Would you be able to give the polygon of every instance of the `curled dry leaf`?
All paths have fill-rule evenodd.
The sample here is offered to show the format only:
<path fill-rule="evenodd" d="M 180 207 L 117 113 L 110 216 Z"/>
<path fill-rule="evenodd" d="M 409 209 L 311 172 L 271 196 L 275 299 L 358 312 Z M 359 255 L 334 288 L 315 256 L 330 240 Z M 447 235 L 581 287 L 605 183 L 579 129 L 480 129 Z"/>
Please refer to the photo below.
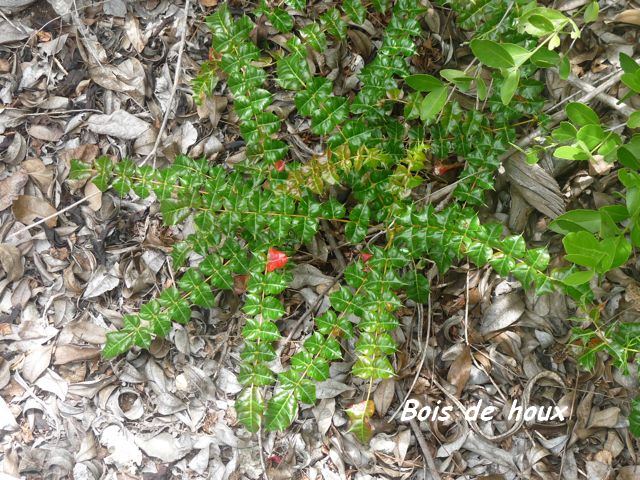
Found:
<path fill-rule="evenodd" d="M 23 170 L 18 170 L 8 177 L 0 181 L 0 212 L 11 206 L 20 193 L 27 182 L 29 177 Z"/>
<path fill-rule="evenodd" d="M 613 20 L 615 22 L 630 24 L 640 26 L 640 9 L 630 9 L 622 12 L 616 15 Z"/>
<path fill-rule="evenodd" d="M 11 282 L 16 280 L 23 276 L 24 270 L 22 259 L 22 255 L 19 249 L 13 245 L 2 243 L 0 246 L 0 265 L 4 271 L 8 281 Z"/>
<path fill-rule="evenodd" d="M 21 195 L 14 201 L 12 211 L 17 220 L 27 225 L 32 223 L 37 220 L 43 219 L 57 213 L 56 209 L 43 199 L 37 197 L 26 195 Z M 56 226 L 57 221 L 57 217 L 53 217 L 46 221 L 46 225 L 52 228 Z"/>
<path fill-rule="evenodd" d="M 52 347 L 50 344 L 45 346 L 37 346 L 29 352 L 23 364 L 21 372 L 24 379 L 33 384 L 48 367 L 51 359 Z"/>
<path fill-rule="evenodd" d="M 62 130 L 55 126 L 35 125 L 31 125 L 27 130 L 30 136 L 44 141 L 51 142 L 57 142 L 61 138 L 63 134 Z"/>
<path fill-rule="evenodd" d="M 22 135 L 16 132 L 12 141 L 8 148 L 0 155 L 0 161 L 9 164 L 14 164 L 18 163 L 24 159 L 26 154 L 26 142 Z"/>
<path fill-rule="evenodd" d="M 462 350 L 456 359 L 451 365 L 447 377 L 448 382 L 456 387 L 456 396 L 459 398 L 469 379 L 472 364 L 471 357 L 470 348 L 467 344 Z"/>
<path fill-rule="evenodd" d="M 130 13 L 126 15 L 125 22 L 125 30 L 127 37 L 136 51 L 139 53 L 144 49 L 146 42 L 143 37 L 140 28 L 139 22 L 137 18 Z"/>
<path fill-rule="evenodd" d="M 373 396 L 374 403 L 376 410 L 380 416 L 384 416 L 388 410 L 393 400 L 395 391 L 395 379 L 383 379 L 378 385 Z"/>
<path fill-rule="evenodd" d="M 93 182 L 88 182 L 85 186 L 84 190 L 84 194 L 87 199 L 87 203 L 91 210 L 96 211 L 100 210 L 102 203 L 102 195 L 98 189 Z"/>

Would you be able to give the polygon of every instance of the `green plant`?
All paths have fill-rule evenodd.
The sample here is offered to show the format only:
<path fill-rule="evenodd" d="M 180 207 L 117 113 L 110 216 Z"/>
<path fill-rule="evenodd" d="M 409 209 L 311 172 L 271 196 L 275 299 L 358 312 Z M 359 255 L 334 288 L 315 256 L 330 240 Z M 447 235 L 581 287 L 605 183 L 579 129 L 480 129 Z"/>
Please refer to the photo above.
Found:
<path fill-rule="evenodd" d="M 595 162 L 606 162 L 618 167 L 617 176 L 622 189 L 618 194 L 617 203 L 600 207 L 596 210 L 586 209 L 576 209 L 559 216 L 548 227 L 563 236 L 562 242 L 566 253 L 565 259 L 571 266 L 556 271 L 554 275 L 564 286 L 565 291 L 576 300 L 584 315 L 575 319 L 583 324 L 574 329 L 573 341 L 579 348 L 578 362 L 588 370 L 594 367 L 598 352 L 604 352 L 612 358 L 616 366 L 628 373 L 628 363 L 636 358 L 636 354 L 640 352 L 640 326 L 635 322 L 603 321 L 590 284 L 600 283 L 611 270 L 624 266 L 640 245 L 640 134 L 632 134 L 625 142 L 620 135 L 604 128 L 597 113 L 587 106 L 579 103 L 569 103 L 566 107 L 567 121 L 563 122 L 551 132 L 553 154 L 560 159 Z M 622 81 L 630 90 L 628 96 L 640 93 L 640 65 L 625 54 L 621 54 L 620 62 L 624 71 Z M 640 400 L 635 400 L 632 404 L 631 414 L 629 418 L 633 435 L 640 435 Z M 640 111 L 631 114 L 627 123 L 629 129 L 639 128 Z M 590 324 L 592 328 L 585 328 L 585 321 Z"/>
<path fill-rule="evenodd" d="M 235 18 L 224 4 L 205 20 L 212 32 L 212 53 L 193 85 L 196 98 L 203 98 L 224 82 L 234 99 L 233 105 L 246 145 L 247 161 L 229 168 L 182 156 L 160 171 L 125 160 L 115 162 L 104 156 L 91 165 L 73 161 L 73 178 L 91 180 L 102 190 L 111 188 L 124 197 L 132 190 L 140 197 L 156 196 L 166 225 L 175 225 L 192 216 L 196 231 L 172 247 L 173 268 L 181 273 L 178 282 L 142 306 L 137 314 L 124 315 L 122 329 L 108 333 L 103 355 L 109 359 L 135 346 L 148 348 L 153 337 L 167 335 L 173 321 L 184 323 L 190 319 L 192 306 L 210 308 L 216 304 L 215 290 L 230 290 L 243 297 L 244 341 L 239 379 L 244 387 L 236 402 L 238 418 L 249 431 L 285 429 L 296 417 L 299 403 L 315 403 L 315 382 L 328 379 L 330 362 L 342 358 L 345 345 L 354 344 L 352 374 L 369 382 L 367 397 L 348 411 L 353 431 L 365 442 L 371 433 L 369 419 L 373 414 L 369 397 L 374 381 L 394 376 L 393 357 L 397 347 L 393 334 L 399 324 L 395 312 L 408 300 L 425 304 L 430 291 L 425 269 L 434 262 L 442 274 L 457 260 L 467 258 L 479 266 L 490 265 L 502 276 L 512 275 L 541 295 L 563 282 L 546 273 L 550 258 L 545 248 L 528 249 L 522 236 L 505 234 L 502 224 L 482 224 L 473 206 L 482 203 L 502 156 L 516 140 L 516 124 L 542 121 L 542 84 L 532 78 L 537 68 L 562 64 L 562 57 L 554 51 L 562 34 L 576 35 L 575 24 L 557 11 L 521 2 L 485 2 L 486 26 L 470 41 L 471 49 L 485 65 L 495 69 L 490 86 L 483 82 L 480 63 L 464 70 L 444 69 L 438 75 L 412 74 L 409 59 L 418 53 L 415 39 L 422 35 L 419 19 L 424 10 L 417 0 L 373 1 L 374 10 L 390 13 L 380 48 L 358 75 L 360 86 L 355 96 L 335 95 L 333 81 L 312 73 L 307 60 L 308 49 L 323 50 L 330 44 L 347 43 L 347 19 L 362 24 L 369 10 L 357 0 L 349 0 L 320 14 L 316 23 L 299 22 L 288 9 L 263 2 L 250 15 L 265 18 L 285 39 L 276 45 L 253 42 L 254 22 L 249 14 Z M 344 279 L 330 295 L 331 309 L 314 319 L 315 329 L 285 362 L 285 371 L 276 375 L 269 365 L 276 357 L 275 343 L 282 339 L 278 323 L 284 318 L 294 253 L 304 249 L 318 232 L 323 221 L 340 230 L 355 257 L 344 270 Z M 325 153 L 294 162 L 281 117 L 272 106 L 277 88 L 292 96 L 297 115 L 310 124 L 305 134 L 324 145 Z M 442 210 L 428 202 L 424 182 L 461 168 L 453 198 Z M 467 11 L 467 2 L 451 2 L 462 27 L 481 13 Z M 457 97 L 475 92 L 478 109 L 464 109 Z M 294 10 L 305 8 L 303 0 L 286 2 Z M 338 200 L 337 189 L 350 192 L 347 200 Z M 443 163 L 457 157 L 465 158 L 465 163 Z M 498 34 L 510 42 L 496 42 Z"/>

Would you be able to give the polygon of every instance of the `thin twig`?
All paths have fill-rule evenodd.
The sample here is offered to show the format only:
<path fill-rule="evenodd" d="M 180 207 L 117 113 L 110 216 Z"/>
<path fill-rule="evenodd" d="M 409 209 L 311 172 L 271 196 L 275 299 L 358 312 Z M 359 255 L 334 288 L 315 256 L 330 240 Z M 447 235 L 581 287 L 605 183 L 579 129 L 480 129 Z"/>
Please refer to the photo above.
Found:
<path fill-rule="evenodd" d="M 413 431 L 417 441 L 419 445 L 424 459 L 432 476 L 436 480 L 441 480 L 441 477 L 437 468 L 435 462 L 427 444 L 424 438 L 424 435 L 415 419 L 412 418 L 409 422 L 410 426 Z"/>
<path fill-rule="evenodd" d="M 166 128 L 176 93 L 180 77 L 181 71 L 182 60 L 186 42 L 186 36 L 188 20 L 188 15 L 190 4 L 190 0 L 186 0 L 184 11 L 183 29 L 181 36 L 178 55 L 172 88 L 170 96 L 156 140 L 151 151 L 142 162 L 144 166 L 150 158 L 153 157 L 153 166 L 155 169 L 157 150 L 162 139 L 163 132 Z"/>

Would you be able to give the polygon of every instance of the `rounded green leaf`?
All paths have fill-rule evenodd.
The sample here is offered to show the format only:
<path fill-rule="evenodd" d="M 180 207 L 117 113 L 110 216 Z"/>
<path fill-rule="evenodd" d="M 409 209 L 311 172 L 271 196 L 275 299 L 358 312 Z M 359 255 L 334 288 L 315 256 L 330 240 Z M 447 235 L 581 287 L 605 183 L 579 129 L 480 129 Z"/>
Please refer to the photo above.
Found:
<path fill-rule="evenodd" d="M 576 286 L 584 284 L 590 281 L 596 273 L 592 270 L 587 270 L 583 271 L 578 271 L 570 274 L 561 280 L 566 285 L 572 286 Z"/>
<path fill-rule="evenodd" d="M 429 122 L 435 119 L 445 105 L 447 100 L 448 94 L 447 88 L 441 87 L 442 88 L 437 88 L 429 93 L 423 100 L 420 106 L 420 119 L 426 122 Z"/>
<path fill-rule="evenodd" d="M 598 125 L 600 124 L 600 120 L 597 114 L 589 107 L 583 103 L 575 102 L 571 102 L 566 107 L 566 112 L 569 119 L 577 126 L 582 126 L 591 124 Z"/>
<path fill-rule="evenodd" d="M 497 68 L 510 68 L 515 66 L 515 61 L 509 52 L 499 44 L 492 41 L 475 39 L 471 41 L 470 46 L 473 53 L 482 63 L 490 67 Z"/>
<path fill-rule="evenodd" d="M 420 92 L 430 92 L 436 89 L 443 87 L 443 83 L 435 77 L 431 75 L 427 74 L 416 74 L 405 77 L 405 82 L 412 88 Z"/>

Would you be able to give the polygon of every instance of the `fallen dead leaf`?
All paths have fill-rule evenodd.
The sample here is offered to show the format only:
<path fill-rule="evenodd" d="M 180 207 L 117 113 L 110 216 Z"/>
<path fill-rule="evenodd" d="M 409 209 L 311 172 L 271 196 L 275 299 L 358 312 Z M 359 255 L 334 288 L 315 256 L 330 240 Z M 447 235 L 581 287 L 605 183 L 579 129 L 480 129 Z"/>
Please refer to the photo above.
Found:
<path fill-rule="evenodd" d="M 471 359 L 470 347 L 467 345 L 462 350 L 458 356 L 451 365 L 447 377 L 448 382 L 456 387 L 456 396 L 459 398 L 469 379 L 472 364 Z"/>
<path fill-rule="evenodd" d="M 619 13 L 615 16 L 613 20 L 614 22 L 625 23 L 640 26 L 640 9 L 630 9 Z"/>
<path fill-rule="evenodd" d="M 0 246 L 0 265 L 4 271 L 9 282 L 13 282 L 23 276 L 24 268 L 22 261 L 22 255 L 19 249 L 13 245 L 2 243 Z"/>
<path fill-rule="evenodd" d="M 90 130 L 95 133 L 108 135 L 117 138 L 128 140 L 132 140 L 138 138 L 145 132 L 151 128 L 150 124 L 131 114 L 123 110 L 118 110 L 110 115 L 96 114 L 92 115 L 87 121 L 87 125 Z"/>
<path fill-rule="evenodd" d="M 29 178 L 26 172 L 22 170 L 18 170 L 8 177 L 0 181 L 0 212 L 12 205 L 15 200 L 19 195 Z"/>
<path fill-rule="evenodd" d="M 57 211 L 49 203 L 42 199 L 37 197 L 26 195 L 21 195 L 14 201 L 12 211 L 17 220 L 27 225 L 32 223 L 37 220 L 45 218 L 55 214 Z M 52 228 L 56 226 L 57 220 L 57 216 L 45 221 L 46 225 Z"/>
<path fill-rule="evenodd" d="M 485 312 L 480 329 L 480 333 L 484 335 L 506 328 L 518 320 L 523 313 L 525 308 L 524 303 L 517 292 L 501 295 L 496 298 Z"/>

